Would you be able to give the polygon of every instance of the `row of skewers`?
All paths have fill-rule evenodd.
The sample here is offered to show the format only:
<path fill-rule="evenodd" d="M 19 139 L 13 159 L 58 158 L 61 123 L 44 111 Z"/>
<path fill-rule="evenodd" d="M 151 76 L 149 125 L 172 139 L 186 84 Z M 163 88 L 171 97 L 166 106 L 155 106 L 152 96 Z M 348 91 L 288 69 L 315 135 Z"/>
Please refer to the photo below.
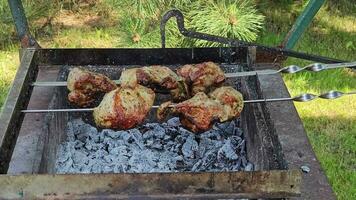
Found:
<path fill-rule="evenodd" d="M 86 109 L 89 111 L 93 110 L 93 114 L 94 120 L 98 127 L 116 129 L 129 129 L 141 124 L 153 106 L 156 92 L 169 92 L 172 100 L 159 105 L 157 112 L 157 119 L 162 121 L 170 115 L 175 115 L 179 116 L 182 125 L 194 132 L 202 132 L 211 128 L 214 122 L 223 122 L 231 120 L 239 116 L 243 109 L 244 101 L 241 93 L 229 86 L 221 86 L 227 77 L 232 77 L 241 76 L 241 73 L 224 74 L 223 70 L 216 64 L 212 62 L 205 62 L 200 64 L 190 65 L 185 65 L 177 69 L 176 73 L 169 68 L 164 66 L 153 66 L 128 69 L 123 71 L 119 80 L 114 81 L 102 74 L 93 72 L 80 68 L 73 68 L 69 73 L 66 84 L 69 91 L 68 98 L 69 102 L 79 107 L 91 107 L 100 94 L 105 94 L 100 104 L 93 109 Z M 293 73 L 304 70 L 315 71 L 319 71 L 330 68 L 342 67 L 351 65 L 347 63 L 343 65 L 327 65 L 315 64 L 302 68 L 292 65 L 277 71 L 277 73 Z M 318 97 L 310 94 L 305 94 L 294 98 L 289 98 L 271 99 L 271 101 L 286 100 L 307 101 Z M 335 98 L 344 94 L 334 91 L 332 91 L 327 94 L 321 95 L 320 98 Z M 268 101 L 269 100 L 251 100 L 244 103 Z M 271 74 L 276 72 L 269 71 L 265 74 Z M 39 82 L 37 86 L 43 86 Z"/>
<path fill-rule="evenodd" d="M 185 65 L 179 68 L 176 73 L 169 68 L 164 66 L 153 66 L 128 69 L 123 71 L 120 78 L 118 86 L 114 82 L 104 75 L 77 68 L 72 69 L 68 75 L 67 86 L 69 90 L 68 101 L 80 107 L 86 107 L 91 106 L 96 99 L 99 93 L 106 93 L 101 102 L 93 111 L 94 120 L 98 127 L 116 129 L 128 129 L 136 126 L 143 122 L 153 105 L 155 97 L 155 92 L 163 91 L 170 93 L 171 101 L 163 103 L 157 110 L 157 116 L 158 120 L 162 121 L 170 114 L 179 115 L 182 125 L 194 132 L 201 132 L 210 129 L 213 123 L 217 121 L 222 122 L 232 119 L 239 116 L 243 107 L 243 97 L 239 92 L 231 87 L 220 87 L 225 80 L 225 75 L 218 65 L 212 62 L 206 62 L 201 64 L 191 65 Z"/>

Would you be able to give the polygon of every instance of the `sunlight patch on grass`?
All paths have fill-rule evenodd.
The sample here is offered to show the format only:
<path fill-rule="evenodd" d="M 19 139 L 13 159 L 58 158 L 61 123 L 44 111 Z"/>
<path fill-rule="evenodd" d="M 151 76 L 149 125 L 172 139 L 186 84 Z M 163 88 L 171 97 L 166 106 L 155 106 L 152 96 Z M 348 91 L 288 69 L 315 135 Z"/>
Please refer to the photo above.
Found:
<path fill-rule="evenodd" d="M 326 27 L 332 28 L 338 30 L 356 34 L 356 20 L 354 16 L 350 15 L 345 15 L 341 16 L 337 14 L 326 11 L 326 10 L 327 9 L 323 8 L 318 12 L 320 13 L 316 16 L 317 20 L 326 25 L 328 26 Z"/>
<path fill-rule="evenodd" d="M 118 31 L 113 28 L 101 28 L 91 29 L 81 30 L 83 29 L 69 28 L 71 29 L 66 29 L 61 32 L 57 35 L 53 37 L 53 40 L 44 40 L 40 43 L 47 47 L 60 48 L 106 48 L 122 46 L 122 43 L 120 37 L 118 37 Z"/>
<path fill-rule="evenodd" d="M 15 51 L 0 51 L 0 107 L 2 106 L 4 102 L 8 92 L 9 87 L 11 84 L 15 76 L 17 68 L 19 64 L 18 53 Z"/>
<path fill-rule="evenodd" d="M 319 160 L 324 168 L 330 182 L 339 199 L 354 199 L 356 192 L 356 172 L 355 174 L 356 166 L 356 126 L 354 122 L 356 121 L 356 116 L 350 117 L 351 116 L 339 117 L 341 116 L 327 117 L 323 116 L 313 117 L 302 115 L 302 119 L 310 140 Z"/>

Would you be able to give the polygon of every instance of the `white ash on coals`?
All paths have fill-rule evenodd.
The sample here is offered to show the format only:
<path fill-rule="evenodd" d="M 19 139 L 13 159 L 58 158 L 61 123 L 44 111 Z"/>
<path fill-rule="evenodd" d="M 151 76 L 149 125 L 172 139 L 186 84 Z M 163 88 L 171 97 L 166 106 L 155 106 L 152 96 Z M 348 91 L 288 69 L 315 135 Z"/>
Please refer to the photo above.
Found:
<path fill-rule="evenodd" d="M 138 128 L 131 129 L 126 131 L 117 131 L 106 129 L 99 131 L 94 127 L 85 123 L 80 119 L 73 120 L 67 124 L 67 139 L 61 144 L 57 154 L 56 167 L 56 173 L 110 173 L 133 172 L 137 173 L 142 172 L 173 172 L 192 171 L 196 172 L 205 171 L 238 171 L 242 170 L 249 171 L 253 170 L 253 166 L 246 158 L 246 151 L 245 142 L 241 129 L 236 127 L 234 121 L 216 125 L 210 130 L 201 134 L 195 134 L 181 127 L 178 118 L 172 118 L 166 123 L 148 123 Z"/>

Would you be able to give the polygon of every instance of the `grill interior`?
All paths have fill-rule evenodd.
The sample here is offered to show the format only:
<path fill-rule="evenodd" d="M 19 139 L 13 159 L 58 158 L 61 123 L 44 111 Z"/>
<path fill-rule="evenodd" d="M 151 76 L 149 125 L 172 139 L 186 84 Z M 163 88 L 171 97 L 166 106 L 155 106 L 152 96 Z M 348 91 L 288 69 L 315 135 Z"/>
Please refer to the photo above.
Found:
<path fill-rule="evenodd" d="M 247 154 L 247 159 L 254 164 L 254 170 L 271 169 L 282 169 L 286 168 L 281 154 L 278 150 L 278 142 L 273 133 L 273 128 L 265 117 L 267 110 L 263 110 L 263 104 L 261 108 L 260 105 L 246 105 L 243 113 L 240 119 L 236 120 L 235 124 L 236 128 L 241 128 L 243 132 L 246 142 L 245 150 Z M 36 165 L 40 165 L 39 173 L 56 173 L 56 161 L 58 158 L 58 152 L 61 144 L 65 143 L 67 138 L 67 123 L 77 119 L 82 119 L 84 122 L 95 126 L 93 121 L 91 112 L 82 112 L 80 113 L 48 113 L 46 117 L 43 135 L 38 146 L 38 151 L 42 153 L 42 157 Z M 232 86 L 241 92 L 246 99 L 259 97 L 258 84 L 254 78 L 244 79 L 246 78 L 229 78 L 224 84 Z M 88 68 L 89 70 L 104 74 L 114 80 L 119 78 L 122 70 L 133 67 L 140 67 L 136 65 L 88 65 L 83 67 Z M 72 106 L 68 104 L 67 97 L 68 92 L 66 87 L 56 87 L 52 99 L 48 109 L 63 108 L 71 108 Z M 236 72 L 245 70 L 248 66 L 241 64 L 220 64 L 221 68 L 226 72 Z M 70 66 L 66 65 L 61 67 L 57 79 L 59 81 L 65 81 L 70 69 L 76 66 Z M 157 122 L 155 115 L 156 109 L 152 109 L 143 124 Z M 169 95 L 157 94 L 154 105 L 158 105 L 163 102 L 169 99 Z M 265 133 L 265 141 L 260 140 L 256 135 L 261 134 L 257 132 L 263 130 Z M 173 69 L 180 65 L 165 65 Z M 265 145 L 266 140 L 270 146 Z"/>
<path fill-rule="evenodd" d="M 56 173 L 55 167 L 56 157 L 63 143 L 67 140 L 66 126 L 79 118 L 89 124 L 92 123 L 90 113 L 30 113 L 25 114 L 20 110 L 29 109 L 70 108 L 66 99 L 67 92 L 66 88 L 52 87 L 31 87 L 33 82 L 44 81 L 65 80 L 69 68 L 76 66 L 82 66 L 108 75 L 112 78 L 118 77 L 121 69 L 134 66 L 161 65 L 169 66 L 173 68 L 180 65 L 210 61 L 221 64 L 226 72 L 262 69 L 268 69 L 272 65 L 264 64 L 255 64 L 256 58 L 255 48 L 228 47 L 226 48 L 116 49 L 24 49 L 21 64 L 3 111 L 0 117 L 2 122 L 0 132 L 2 144 L 0 150 L 0 172 L 8 175 L 0 177 L 5 188 L 9 188 L 10 194 L 17 196 L 25 193 L 39 198 L 58 197 L 65 197 L 69 198 L 82 197 L 98 198 L 103 197 L 130 197 L 151 198 L 164 197 L 180 198 L 195 197 L 199 199 L 213 199 L 250 198 L 254 199 L 299 196 L 300 192 L 301 175 L 298 170 L 293 170 L 301 164 L 300 157 L 291 160 L 290 155 L 299 152 L 298 147 L 305 144 L 309 153 L 312 152 L 302 128 L 301 124 L 291 124 L 288 120 L 299 119 L 292 104 L 288 102 L 282 102 L 289 109 L 281 111 L 273 104 L 258 103 L 254 104 L 246 104 L 241 117 L 234 122 L 234 126 L 241 129 L 245 136 L 247 158 L 253 165 L 255 171 L 249 172 L 223 170 L 218 172 L 202 171 L 175 171 L 171 173 L 112 173 L 76 174 L 78 173 L 51 175 Z M 281 78 L 277 76 L 266 77 L 262 76 L 236 79 L 229 79 L 228 84 L 241 91 L 245 99 L 257 99 L 266 97 L 283 96 L 288 95 Z M 309 186 L 322 183 L 315 183 L 314 176 L 310 176 Z M 156 104 L 168 97 L 163 95 L 156 98 Z M 285 155 L 292 170 L 288 169 L 283 155 Z M 148 117 L 146 122 L 155 122 L 154 117 Z M 298 144 L 292 139 L 298 133 Z M 293 134 L 285 131 L 294 128 Z M 307 154 L 306 158 L 315 158 Z M 1 197 L 5 194 L 0 192 Z M 277 120 L 278 124 L 272 121 Z M 18 176 L 8 176 L 14 174 Z"/>

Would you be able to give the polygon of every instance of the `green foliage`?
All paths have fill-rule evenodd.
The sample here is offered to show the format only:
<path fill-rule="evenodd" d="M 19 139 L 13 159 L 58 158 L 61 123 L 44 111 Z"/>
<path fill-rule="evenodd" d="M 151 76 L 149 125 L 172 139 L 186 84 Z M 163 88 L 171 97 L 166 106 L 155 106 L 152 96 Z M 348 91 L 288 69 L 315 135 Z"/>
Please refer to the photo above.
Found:
<path fill-rule="evenodd" d="M 159 30 L 159 21 L 162 15 L 170 9 L 175 8 L 179 9 L 184 12 L 186 26 L 201 32 L 248 41 L 252 41 L 256 40 L 259 31 L 263 25 L 264 17 L 258 13 L 252 2 L 248 0 L 227 0 L 221 1 L 213 0 L 205 1 L 171 0 L 166 1 L 160 0 L 150 0 L 152 1 L 143 0 L 125 1 L 121 3 L 114 0 L 107 0 L 108 3 L 118 8 L 124 7 L 129 9 L 122 10 L 121 15 L 125 16 L 120 23 L 120 28 L 125 35 L 125 41 L 131 46 L 136 47 L 144 45 L 150 45 L 147 47 L 154 47 L 159 46 L 159 40 L 152 39 L 156 37 L 160 39 Z M 177 23 L 168 21 L 166 29 L 167 35 L 167 46 L 175 47 L 194 46 L 215 46 L 218 44 L 214 44 L 204 41 L 194 41 L 190 39 L 182 37 L 175 25 Z"/>
<path fill-rule="evenodd" d="M 264 16 L 258 13 L 251 1 L 231 0 L 218 1 L 210 0 L 211 1 L 201 2 L 199 1 L 193 4 L 191 11 L 188 12 L 188 19 L 190 19 L 189 26 L 197 31 L 225 37 L 248 41 L 252 41 L 256 40 L 258 33 L 263 26 Z M 197 46 L 215 46 L 220 44 L 214 44 L 204 41 L 199 40 L 195 42 Z"/>

